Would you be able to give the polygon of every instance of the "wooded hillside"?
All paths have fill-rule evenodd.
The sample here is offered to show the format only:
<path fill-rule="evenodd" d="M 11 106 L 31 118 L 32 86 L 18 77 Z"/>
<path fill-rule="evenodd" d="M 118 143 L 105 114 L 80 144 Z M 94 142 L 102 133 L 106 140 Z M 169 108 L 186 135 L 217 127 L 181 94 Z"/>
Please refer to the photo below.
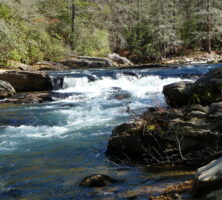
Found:
<path fill-rule="evenodd" d="M 182 55 L 194 51 L 204 51 L 219 50 L 222 46 L 222 0 L 111 0 L 4 0 L 0 0 L 0 63 L 10 59 L 26 63 L 31 63 L 41 60 L 58 60 L 73 53 L 81 55 L 99 56 L 103 56 L 111 52 L 116 52 L 137 61 L 148 61 L 152 60 L 157 61 L 163 57 Z"/>

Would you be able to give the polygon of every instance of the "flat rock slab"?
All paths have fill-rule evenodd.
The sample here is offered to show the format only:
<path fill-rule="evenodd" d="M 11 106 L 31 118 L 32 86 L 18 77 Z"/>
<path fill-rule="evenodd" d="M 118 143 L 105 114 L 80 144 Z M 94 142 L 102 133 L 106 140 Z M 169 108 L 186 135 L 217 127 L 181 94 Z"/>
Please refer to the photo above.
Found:
<path fill-rule="evenodd" d="M 20 71 L 1 71 L 0 74 L 0 80 L 6 81 L 8 82 L 15 88 L 16 92 L 23 92 L 42 91 L 48 91 L 53 89 L 53 83 L 50 77 L 46 74 L 42 72 L 38 72 Z"/>

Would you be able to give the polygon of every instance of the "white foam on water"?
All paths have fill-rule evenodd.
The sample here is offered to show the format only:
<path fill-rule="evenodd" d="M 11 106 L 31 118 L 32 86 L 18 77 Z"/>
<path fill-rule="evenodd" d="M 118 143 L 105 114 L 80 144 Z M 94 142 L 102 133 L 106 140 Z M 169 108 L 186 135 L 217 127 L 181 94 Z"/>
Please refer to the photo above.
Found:
<path fill-rule="evenodd" d="M 5 127 L 4 132 L 7 134 L 0 135 L 0 138 L 4 139 L 5 138 L 11 138 L 15 139 L 20 138 L 45 138 L 58 137 L 62 138 L 66 137 L 65 134 L 68 130 L 66 127 L 55 126 L 49 127 L 51 126 L 36 126 L 38 127 L 32 126 L 27 126 L 23 125 L 18 127 L 9 126 Z"/>
<path fill-rule="evenodd" d="M 163 86 L 172 83 L 183 80 L 180 78 L 170 78 L 162 79 L 158 76 L 150 76 L 139 78 L 121 74 L 117 74 L 117 78 L 105 77 L 102 78 L 93 82 L 89 82 L 87 77 L 80 78 L 70 77 L 64 79 L 65 88 L 57 92 L 63 93 L 74 93 L 74 94 L 64 99 L 59 100 L 49 105 L 44 105 L 40 107 L 36 106 L 26 107 L 20 109 L 39 110 L 51 109 L 47 117 L 51 118 L 58 117 L 58 120 L 62 118 L 61 123 L 58 121 L 59 125 L 49 126 L 45 125 L 31 126 L 32 125 L 27 126 L 23 125 L 18 127 L 8 126 L 5 127 L 0 130 L 0 138 L 3 142 L 1 144 L 0 149 L 5 150 L 14 150 L 16 145 L 30 143 L 34 140 L 43 140 L 56 139 L 60 140 L 69 137 L 89 137 L 86 135 L 97 136 L 108 133 L 105 131 L 100 133 L 101 127 L 109 127 L 121 123 L 118 118 L 127 117 L 126 108 L 128 106 L 132 109 L 136 109 L 154 106 L 157 106 L 152 102 L 157 102 L 162 105 L 164 104 L 163 95 L 161 94 Z M 119 89 L 131 93 L 131 98 L 122 100 L 109 98 L 112 93 Z M 77 106 L 68 108 L 58 107 L 58 103 L 76 103 Z M 36 113 L 38 118 L 42 116 L 40 115 Z M 82 93 L 77 95 L 75 93 Z"/>
<path fill-rule="evenodd" d="M 98 97 L 102 95 L 104 95 L 104 91 L 111 90 L 109 89 L 119 87 L 123 90 L 129 91 L 135 97 L 136 97 L 140 98 L 145 96 L 147 92 L 150 93 L 155 93 L 162 92 L 163 86 L 171 83 L 178 82 L 182 80 L 181 78 L 170 78 L 162 79 L 158 76 L 149 76 L 140 78 L 118 74 L 117 79 L 113 79 L 110 77 L 103 77 L 102 79 L 94 81 L 95 82 L 88 82 L 88 78 L 87 77 L 81 78 L 65 78 L 64 80 L 64 84 L 66 88 L 58 92 L 78 92 L 85 93 L 88 97 L 89 98 L 93 98 Z"/>

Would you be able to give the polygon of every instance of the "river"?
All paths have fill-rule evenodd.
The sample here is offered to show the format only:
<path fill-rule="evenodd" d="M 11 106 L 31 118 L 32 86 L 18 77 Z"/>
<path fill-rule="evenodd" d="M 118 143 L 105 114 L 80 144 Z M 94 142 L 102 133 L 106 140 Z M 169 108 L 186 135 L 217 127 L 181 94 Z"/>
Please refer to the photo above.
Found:
<path fill-rule="evenodd" d="M 57 90 L 54 102 L 34 105 L 22 105 L 0 108 L 0 199 L 58 200 L 63 199 L 124 199 L 135 194 L 140 199 L 147 199 L 147 190 L 143 187 L 160 187 L 170 182 L 177 182 L 190 177 L 189 172 L 173 171 L 158 171 L 136 166 L 129 166 L 111 162 L 105 156 L 106 147 L 113 127 L 132 119 L 125 110 L 129 107 L 139 114 L 148 107 L 160 106 L 167 107 L 161 92 L 164 85 L 183 80 L 194 80 L 211 69 L 219 65 L 191 65 L 172 68 L 150 69 L 127 69 L 123 70 L 109 69 L 76 70 L 68 71 L 50 72 L 49 75 L 64 77 L 64 84 L 63 89 Z M 79 187 L 79 182 L 86 176 L 97 173 L 109 175 L 119 180 L 115 185 L 101 189 L 91 189 Z"/>

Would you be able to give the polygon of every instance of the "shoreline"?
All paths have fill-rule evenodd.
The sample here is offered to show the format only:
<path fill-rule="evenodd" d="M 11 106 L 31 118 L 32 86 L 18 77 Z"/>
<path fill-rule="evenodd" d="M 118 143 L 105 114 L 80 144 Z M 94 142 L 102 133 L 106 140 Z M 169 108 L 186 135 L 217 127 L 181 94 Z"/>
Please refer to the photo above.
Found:
<path fill-rule="evenodd" d="M 197 52 L 192 54 L 184 56 L 177 56 L 170 58 L 165 58 L 157 62 L 137 63 L 133 63 L 129 60 L 116 54 L 113 54 L 118 57 L 113 58 L 113 60 L 107 57 L 99 57 L 77 56 L 73 56 L 65 58 L 62 60 L 57 62 L 49 61 L 39 61 L 32 65 L 25 64 L 15 61 L 7 61 L 7 66 L 0 65 L 0 72 L 7 70 L 31 71 L 50 71 L 69 70 L 73 70 L 96 69 L 134 69 L 157 68 L 166 68 L 170 67 L 174 68 L 180 65 L 188 65 L 211 64 L 222 64 L 222 55 L 217 53 L 213 52 L 209 54 L 202 52 Z"/>

